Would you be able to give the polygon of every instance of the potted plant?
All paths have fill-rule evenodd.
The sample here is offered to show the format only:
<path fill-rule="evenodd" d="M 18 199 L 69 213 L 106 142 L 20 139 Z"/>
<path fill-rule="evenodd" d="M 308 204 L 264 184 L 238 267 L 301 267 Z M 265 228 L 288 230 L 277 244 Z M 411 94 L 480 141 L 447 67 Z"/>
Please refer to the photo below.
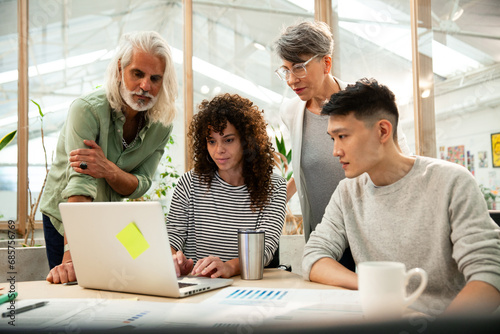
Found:
<path fill-rule="evenodd" d="M 279 249 L 280 263 L 290 265 L 293 272 L 300 275 L 301 273 L 301 263 L 303 250 L 305 243 L 303 232 L 302 215 L 294 215 L 288 204 L 287 203 L 285 221 L 283 227 L 282 236 L 281 234 Z M 275 130 L 273 126 L 272 128 L 275 134 L 275 141 L 276 149 L 274 158 L 275 162 L 275 165 L 285 179 L 289 181 L 294 172 L 288 169 L 292 158 L 292 150 L 287 150 L 282 132 Z"/>
<path fill-rule="evenodd" d="M 498 192 L 497 190 L 493 190 L 480 184 L 479 186 L 486 202 L 487 204 L 488 210 L 495 210 L 496 208 L 496 197 L 498 196 Z"/>
<path fill-rule="evenodd" d="M 28 224 L 23 239 L 17 239 L 17 234 L 15 231 L 15 225 L 14 221 L 9 221 L 8 240 L 1 241 L 6 245 L 0 245 L 0 257 L 8 260 L 0 264 L 1 272 L 10 273 L 15 277 L 15 281 L 20 281 L 39 280 L 44 279 L 49 270 L 45 247 L 42 240 L 35 240 L 35 216 L 45 185 L 48 173 L 48 167 L 47 158 L 44 140 L 43 123 L 43 119 L 44 115 L 39 104 L 31 100 L 38 108 L 41 122 L 41 133 L 42 145 L 45 155 L 45 162 L 46 172 L 42 187 L 36 201 L 33 201 L 32 193 L 29 187 L 29 179 L 28 182 L 28 191 L 30 198 L 30 210 L 28 218 Z M 5 136 L 0 142 L 0 150 L 9 144 L 15 137 L 17 131 L 13 131 Z"/>
<path fill-rule="evenodd" d="M 281 174 L 288 182 L 293 175 L 293 171 L 289 170 L 289 164 L 291 163 L 292 155 L 292 150 L 287 150 L 283 136 L 284 135 L 273 127 L 272 128 L 275 134 L 275 140 L 276 150 L 274 153 L 275 166 L 277 167 Z M 282 235 L 290 235 L 303 234 L 302 217 L 293 214 L 291 210 L 289 205 L 287 203 L 286 211 L 286 215 L 285 222 L 283 228 Z"/>
<path fill-rule="evenodd" d="M 28 191 L 30 199 L 30 212 L 28 218 L 28 224 L 24 239 L 24 246 L 35 246 L 35 240 L 34 236 L 35 226 L 35 215 L 45 187 L 49 171 L 47 158 L 47 154 L 44 140 L 43 119 L 44 115 L 39 104 L 32 100 L 31 100 L 37 107 L 39 112 L 41 124 L 41 135 L 42 147 L 44 151 L 45 169 L 45 175 L 41 189 L 37 198 L 34 203 L 30 187 L 29 186 L 29 178 L 28 181 Z M 28 245 L 28 238 L 31 236 L 30 240 Z"/>
<path fill-rule="evenodd" d="M 146 194 L 141 197 L 137 199 L 129 199 L 129 201 L 145 201 L 158 200 L 162 202 L 162 205 L 165 216 L 167 216 L 168 212 L 166 205 L 166 201 L 167 197 L 176 185 L 177 180 L 180 176 L 175 167 L 172 163 L 172 158 L 170 154 L 170 149 L 175 143 L 173 136 L 170 137 L 165 147 L 166 154 L 164 159 L 157 168 L 163 171 L 158 174 L 159 179 L 151 188 Z"/>

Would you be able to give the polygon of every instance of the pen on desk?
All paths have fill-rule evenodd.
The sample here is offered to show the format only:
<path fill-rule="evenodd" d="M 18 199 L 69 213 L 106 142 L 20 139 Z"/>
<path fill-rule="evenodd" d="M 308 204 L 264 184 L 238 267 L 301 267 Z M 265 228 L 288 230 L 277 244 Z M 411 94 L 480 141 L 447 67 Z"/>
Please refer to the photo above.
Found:
<path fill-rule="evenodd" d="M 15 310 L 15 314 L 17 314 L 22 313 L 27 311 L 45 306 L 48 302 L 49 301 L 42 301 L 44 302 L 40 302 L 26 306 L 16 309 Z M 7 317 L 11 315 L 11 312 L 10 311 L 2 313 L 2 318 Z"/>
<path fill-rule="evenodd" d="M 17 297 L 18 293 L 16 292 L 11 292 L 1 295 L 0 296 L 0 304 L 2 304 L 8 301 L 12 301 L 13 300 Z"/>
<path fill-rule="evenodd" d="M 79 283 L 76 281 L 73 281 L 69 282 L 63 283 L 63 285 L 75 285 Z"/>

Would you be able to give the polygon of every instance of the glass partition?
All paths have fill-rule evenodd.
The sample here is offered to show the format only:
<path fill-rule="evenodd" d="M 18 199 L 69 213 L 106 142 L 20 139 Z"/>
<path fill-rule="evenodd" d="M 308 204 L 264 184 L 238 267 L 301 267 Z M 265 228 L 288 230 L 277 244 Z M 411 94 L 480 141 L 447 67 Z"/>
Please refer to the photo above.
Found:
<path fill-rule="evenodd" d="M 49 164 L 70 103 L 77 97 L 102 85 L 104 72 L 121 34 L 135 30 L 156 30 L 166 38 L 172 48 L 179 84 L 178 115 L 174 123 L 174 143 L 169 153 L 179 173 L 184 171 L 184 124 L 182 75 L 184 23 L 182 1 L 132 0 L 87 1 L 31 0 L 29 4 L 29 98 L 40 104 L 44 114 L 43 127 Z M 421 54 L 432 60 L 432 74 L 422 98 L 433 99 L 435 112 L 437 157 L 456 162 L 468 168 L 480 184 L 490 189 L 500 190 L 500 99 L 500 69 L 499 8 L 495 1 L 461 2 L 448 0 L 430 2 L 431 29 L 419 28 L 419 48 Z M 273 71 L 282 64 L 273 51 L 273 43 L 283 28 L 298 21 L 314 19 L 314 1 L 286 0 L 237 0 L 199 1 L 193 0 L 193 73 L 194 105 L 221 92 L 237 93 L 250 99 L 263 109 L 268 123 L 276 129 L 280 126 L 278 112 L 281 102 L 296 95 L 286 84 L 277 78 Z M 335 45 L 333 74 L 345 82 L 352 82 L 363 77 L 374 77 L 391 88 L 396 94 L 400 112 L 400 122 L 411 150 L 415 150 L 412 74 L 412 53 L 410 19 L 410 1 L 368 0 L 333 0 L 332 4 Z M 17 0 L 0 1 L 0 90 L 2 94 L 0 105 L 0 138 L 17 128 Z M 15 140 L 0 152 L 0 221 L 17 218 L 17 144 Z M 41 187 L 45 173 L 45 156 L 40 137 L 42 124 L 36 104 L 29 102 L 29 184 L 34 200 Z"/>
<path fill-rule="evenodd" d="M 265 117 L 270 125 L 279 127 L 279 121 L 278 110 L 283 100 L 293 93 L 274 73 L 275 69 L 281 66 L 281 61 L 273 54 L 273 42 L 279 36 L 281 29 L 301 19 L 312 20 L 314 16 L 314 1 L 294 1 L 274 0 L 268 1 L 227 0 L 223 1 L 193 1 L 193 66 L 194 100 L 195 106 L 203 100 L 225 92 L 236 93 L 251 100 L 265 111 Z"/>
<path fill-rule="evenodd" d="M 410 10 L 409 1 L 373 1 L 339 0 L 333 2 L 333 11 L 337 19 L 338 27 L 335 50 L 334 74 L 346 82 L 354 82 L 363 77 L 376 79 L 387 86 L 395 93 L 400 113 L 400 123 L 411 151 L 414 152 L 413 108 L 411 104 L 413 99 L 412 68 Z"/>
<path fill-rule="evenodd" d="M 48 161 L 50 167 L 60 130 L 65 120 L 68 108 L 74 99 L 104 84 L 104 73 L 120 37 L 124 33 L 137 30 L 153 30 L 159 32 L 172 47 L 179 84 L 182 83 L 183 18 L 181 1 L 89 1 L 85 0 L 63 1 L 30 0 L 29 8 L 29 98 L 38 103 L 44 113 L 43 128 Z M 0 42 L 3 46 L 0 67 L 0 87 L 7 98 L 0 110 L 1 136 L 17 128 L 17 56 L 16 1 L 5 1 L 0 3 L 2 30 Z M 41 139 L 41 119 L 36 104 L 29 102 L 29 184 L 34 202 L 41 188 L 45 175 L 45 157 Z M 0 213 L 6 216 L 0 220 L 16 218 L 17 168 L 17 148 L 14 142 L 1 152 L 0 167 L 0 198 L 2 202 Z M 177 103 L 178 114 L 174 126 L 174 139 L 178 137 L 181 144 L 183 135 L 182 91 L 180 88 Z M 183 158 L 183 148 L 173 145 L 170 153 L 182 170 Z M 37 214 L 36 219 L 40 221 L 41 215 Z"/>
<path fill-rule="evenodd" d="M 471 2 L 446 1 L 432 2 L 431 12 L 432 16 L 432 32 L 421 31 L 420 37 L 431 39 L 432 49 L 422 51 L 432 55 L 434 74 L 433 99 L 434 97 L 436 124 L 436 142 L 439 158 L 457 163 L 469 169 L 479 184 L 488 189 L 484 190 L 486 196 L 492 189 L 497 195 L 497 204 L 490 200 L 490 208 L 500 209 L 500 197 L 498 193 L 500 189 L 500 36 L 500 8 L 498 3 L 493 1 Z"/>
<path fill-rule="evenodd" d="M 17 129 L 17 79 L 18 57 L 18 44 L 17 21 L 17 1 L 5 1 L 0 4 L 0 97 L 0 138 Z M 17 220 L 17 141 L 15 137 L 10 144 L 0 151 L 0 221 Z"/>

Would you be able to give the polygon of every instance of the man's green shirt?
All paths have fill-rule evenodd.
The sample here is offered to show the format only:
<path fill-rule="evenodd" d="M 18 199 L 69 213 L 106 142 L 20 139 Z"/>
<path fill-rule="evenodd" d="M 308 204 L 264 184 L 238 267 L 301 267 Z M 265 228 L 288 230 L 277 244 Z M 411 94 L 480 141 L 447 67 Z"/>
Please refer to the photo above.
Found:
<path fill-rule="evenodd" d="M 152 180 L 172 130 L 172 125 L 165 126 L 158 122 L 152 123 L 147 120 L 145 125 L 140 131 L 134 146 L 124 149 L 122 145 L 123 126 L 125 121 L 125 115 L 120 111 L 112 110 L 106 97 L 105 89 L 99 89 L 85 96 L 77 99 L 71 104 L 66 121 L 61 130 L 57 145 L 55 161 L 52 163 L 40 207 L 41 212 L 50 217 L 55 228 L 64 236 L 64 231 L 58 206 L 62 202 L 66 202 L 70 196 L 80 195 L 89 196 L 95 201 L 101 202 L 108 201 L 121 201 L 124 197 L 113 190 L 104 179 L 97 179 L 90 176 L 76 172 L 69 164 L 69 154 L 73 149 L 88 148 L 82 141 L 87 140 L 94 140 L 102 149 L 106 157 L 124 171 L 132 174 L 138 178 L 138 185 L 135 191 L 128 198 L 140 198 L 151 186 Z"/>

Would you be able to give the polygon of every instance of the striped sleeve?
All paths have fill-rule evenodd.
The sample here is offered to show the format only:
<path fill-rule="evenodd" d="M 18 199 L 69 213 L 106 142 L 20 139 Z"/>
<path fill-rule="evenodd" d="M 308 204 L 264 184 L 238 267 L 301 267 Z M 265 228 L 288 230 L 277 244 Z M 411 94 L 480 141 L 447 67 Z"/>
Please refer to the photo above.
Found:
<path fill-rule="evenodd" d="M 258 227 L 265 230 L 265 260 L 266 266 L 273 259 L 273 255 L 278 247 L 286 212 L 286 182 L 284 178 L 275 174 L 272 175 L 273 191 L 270 203 L 265 207 L 259 223 Z"/>
<path fill-rule="evenodd" d="M 189 214 L 190 192 L 192 184 L 192 173 L 190 171 L 181 176 L 174 190 L 171 206 L 167 218 L 167 229 L 170 245 L 176 250 L 182 250 L 187 236 L 187 225 L 186 223 L 189 219 Z"/>

